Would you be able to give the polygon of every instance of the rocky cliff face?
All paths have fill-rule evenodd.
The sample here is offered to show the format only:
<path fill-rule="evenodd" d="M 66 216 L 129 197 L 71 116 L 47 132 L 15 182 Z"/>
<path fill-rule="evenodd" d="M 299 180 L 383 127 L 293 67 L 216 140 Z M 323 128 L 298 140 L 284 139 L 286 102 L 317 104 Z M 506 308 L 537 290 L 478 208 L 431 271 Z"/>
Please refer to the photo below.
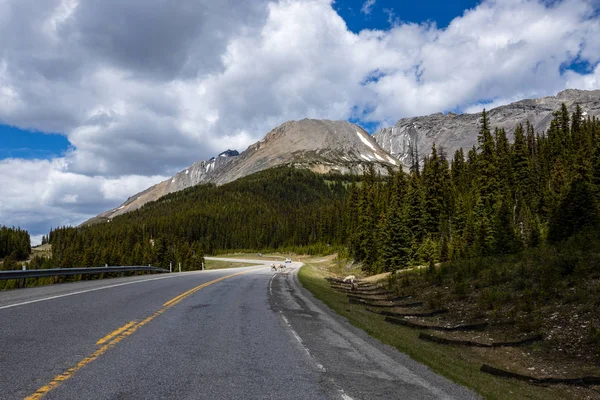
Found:
<path fill-rule="evenodd" d="M 426 116 L 400 119 L 394 127 L 381 129 L 373 135 L 378 144 L 385 150 L 403 162 L 408 167 L 411 146 L 416 146 L 420 156 L 428 155 L 434 142 L 438 148 L 443 147 L 450 158 L 456 150 L 461 147 L 466 150 L 477 144 L 477 135 L 480 128 L 480 122 L 481 114 L 446 114 L 439 113 Z M 525 124 L 527 120 L 533 125 L 536 132 L 543 132 L 547 130 L 553 117 L 553 112 L 558 110 L 564 102 L 571 113 L 579 103 L 585 115 L 594 116 L 600 115 L 600 90 L 588 91 L 570 89 L 561 92 L 556 96 L 524 100 L 495 108 L 488 111 L 491 127 L 504 128 L 511 140 L 516 126 L 520 123 Z"/>
<path fill-rule="evenodd" d="M 151 187 L 146 190 L 131 197 L 119 207 L 101 214 L 85 223 L 101 222 L 136 209 L 167 194 L 178 191 L 198 184 L 213 183 L 221 185 L 262 170 L 281 165 L 293 165 L 300 168 L 307 168 L 319 173 L 337 172 L 342 174 L 355 173 L 362 173 L 368 165 L 374 165 L 377 170 L 385 173 L 388 167 L 398 167 L 400 163 L 380 148 L 370 135 L 360 127 L 344 121 L 314 120 L 307 119 L 300 121 L 289 121 L 274 129 L 266 135 L 264 139 L 251 145 L 241 154 L 234 150 L 228 150 L 206 161 L 200 161 L 180 172 L 171 178 Z"/>

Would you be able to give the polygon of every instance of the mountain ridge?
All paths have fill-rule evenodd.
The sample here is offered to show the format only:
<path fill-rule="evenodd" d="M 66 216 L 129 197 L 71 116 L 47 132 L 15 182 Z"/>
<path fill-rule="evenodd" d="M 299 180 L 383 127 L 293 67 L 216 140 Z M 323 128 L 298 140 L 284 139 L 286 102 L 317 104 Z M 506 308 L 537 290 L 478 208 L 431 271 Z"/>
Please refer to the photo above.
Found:
<path fill-rule="evenodd" d="M 437 147 L 443 147 L 450 157 L 459 147 L 467 150 L 477 143 L 477 136 L 480 126 L 481 113 L 465 113 L 461 114 L 451 113 L 436 113 L 426 116 L 411 117 L 399 119 L 393 127 L 383 128 L 374 133 L 373 137 L 379 146 L 398 159 L 405 165 L 409 165 L 410 149 L 416 147 L 420 155 L 430 154 L 431 146 L 435 143 Z M 559 110 L 563 102 L 571 113 L 579 103 L 584 112 L 584 116 L 600 116 L 600 90 L 592 90 L 566 89 L 553 96 L 522 100 L 487 110 L 490 126 L 505 129 L 509 138 L 512 139 L 514 130 L 519 123 L 524 124 L 528 119 L 533 126 L 536 133 L 545 132 L 548 128 L 553 117 L 553 112 Z"/>
<path fill-rule="evenodd" d="M 477 137 L 480 126 L 481 113 L 436 113 L 426 116 L 402 118 L 392 127 L 380 129 L 371 136 L 361 127 L 346 121 L 338 121 L 309 119 L 287 121 L 271 130 L 260 140 L 250 145 L 242 153 L 229 149 L 210 159 L 198 161 L 170 178 L 130 197 L 119 207 L 105 212 L 85 222 L 84 224 L 104 221 L 138 208 L 165 195 L 199 184 L 211 183 L 221 185 L 262 170 L 281 165 L 290 165 L 320 173 L 336 172 L 343 174 L 362 173 L 368 165 L 374 165 L 376 171 L 385 173 L 391 167 L 409 166 L 411 149 L 416 147 L 421 156 L 428 155 L 434 143 L 450 156 L 459 148 L 468 149 L 477 144 Z M 556 95 L 533 99 L 526 99 L 490 109 L 487 113 L 491 127 L 505 128 L 510 140 L 516 126 L 529 120 L 537 133 L 543 132 L 548 128 L 554 112 L 560 109 L 563 102 L 572 113 L 576 105 L 580 105 L 585 116 L 600 116 L 600 90 L 589 91 L 567 88 Z"/>
<path fill-rule="evenodd" d="M 199 184 L 213 183 L 217 185 L 221 185 L 262 170 L 281 165 L 291 165 L 298 168 L 306 168 L 319 173 L 336 172 L 342 174 L 361 173 L 370 165 L 374 165 L 378 172 L 386 173 L 387 169 L 400 166 L 399 162 L 382 150 L 367 132 L 359 126 L 346 121 L 304 119 L 299 121 L 288 121 L 269 131 L 262 140 L 254 143 L 241 153 L 235 150 L 227 150 L 208 160 L 199 161 L 179 172 L 172 177 L 130 197 L 119 207 L 107 211 L 87 221 L 82 225 L 109 220 L 117 216 L 139 208 L 149 202 L 154 201 L 165 195 Z"/>

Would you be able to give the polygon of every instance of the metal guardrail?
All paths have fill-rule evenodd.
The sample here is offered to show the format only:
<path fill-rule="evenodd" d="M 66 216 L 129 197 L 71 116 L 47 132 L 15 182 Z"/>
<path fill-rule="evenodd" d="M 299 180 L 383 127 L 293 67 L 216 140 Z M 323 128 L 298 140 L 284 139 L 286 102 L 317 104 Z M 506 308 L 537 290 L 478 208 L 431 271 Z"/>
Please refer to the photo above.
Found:
<path fill-rule="evenodd" d="M 35 278 L 40 277 L 59 276 L 108 273 L 119 272 L 149 271 L 154 272 L 169 272 L 169 270 L 161 268 L 146 266 L 112 266 L 110 267 L 76 268 L 37 269 L 27 270 L 18 270 L 0 271 L 0 280 L 14 279 Z"/>

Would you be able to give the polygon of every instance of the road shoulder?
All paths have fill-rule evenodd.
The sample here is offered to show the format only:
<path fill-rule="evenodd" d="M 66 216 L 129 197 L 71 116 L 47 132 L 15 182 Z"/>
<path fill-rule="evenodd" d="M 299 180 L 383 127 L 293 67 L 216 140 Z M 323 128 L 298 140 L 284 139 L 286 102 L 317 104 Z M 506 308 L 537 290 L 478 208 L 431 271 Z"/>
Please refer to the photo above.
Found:
<path fill-rule="evenodd" d="M 321 369 L 322 379 L 328 386 L 335 387 L 344 398 L 361 399 L 385 399 L 394 398 L 421 399 L 458 398 L 462 399 L 479 398 L 476 394 L 431 371 L 425 366 L 414 361 L 407 356 L 369 336 L 366 332 L 353 326 L 345 319 L 331 310 L 301 285 L 298 279 L 297 269 L 280 274 L 273 279 L 271 301 L 273 309 L 282 315 L 297 335 L 299 339 L 313 358 L 316 365 Z"/>

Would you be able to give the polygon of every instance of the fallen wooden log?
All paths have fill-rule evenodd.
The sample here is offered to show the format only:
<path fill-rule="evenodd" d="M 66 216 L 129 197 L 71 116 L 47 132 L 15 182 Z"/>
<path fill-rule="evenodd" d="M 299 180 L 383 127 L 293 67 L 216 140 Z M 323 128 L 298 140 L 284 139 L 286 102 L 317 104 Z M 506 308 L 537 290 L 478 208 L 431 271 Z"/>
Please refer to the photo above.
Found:
<path fill-rule="evenodd" d="M 393 324 L 405 326 L 417 329 L 421 329 L 443 331 L 462 331 L 481 330 L 487 328 L 489 325 L 489 323 L 481 323 L 450 326 L 425 325 L 412 322 L 413 321 L 386 316 L 385 321 Z"/>
<path fill-rule="evenodd" d="M 343 280 L 328 280 L 329 284 L 332 285 L 350 285 L 353 283 L 349 281 L 344 282 Z M 354 284 L 368 285 L 372 285 L 372 283 L 366 281 L 360 280 L 354 280 Z"/>
<path fill-rule="evenodd" d="M 367 308 L 368 311 L 381 315 L 395 317 L 431 317 L 437 315 L 443 314 L 448 312 L 448 310 L 444 309 L 429 311 L 420 312 L 406 313 L 401 313 L 389 311 L 377 311 Z M 401 305 L 397 307 L 402 307 Z"/>
<path fill-rule="evenodd" d="M 377 290 L 369 291 L 361 289 L 355 289 L 355 290 L 343 288 L 334 288 L 334 290 L 344 293 L 348 294 L 363 295 L 384 296 L 388 295 L 386 296 L 394 295 L 394 293 L 384 290 L 379 289 Z"/>
<path fill-rule="evenodd" d="M 345 286 L 331 285 L 330 287 L 334 290 L 338 291 L 342 291 L 346 292 L 353 293 L 356 291 L 364 292 L 364 294 L 371 294 L 379 292 L 383 290 L 380 288 L 374 288 L 357 286 L 355 287 L 349 286 Z"/>
<path fill-rule="evenodd" d="M 376 296 L 379 297 L 385 297 L 383 298 L 375 298 L 372 296 L 353 294 L 349 294 L 346 295 L 350 298 L 351 297 L 363 300 L 370 301 L 396 301 L 404 299 L 408 298 L 406 297 L 408 296 L 389 295 L 391 296 Z"/>
<path fill-rule="evenodd" d="M 600 385 L 600 377 L 590 376 L 575 378 L 537 378 L 500 369 L 491 366 L 486 364 L 483 364 L 479 371 L 501 377 L 515 379 L 537 384 L 563 384 L 577 386 L 581 386 Z"/>
<path fill-rule="evenodd" d="M 340 278 L 324 278 L 331 284 L 352 284 L 348 281 L 344 281 L 344 279 Z M 363 284 L 368 285 L 369 283 L 364 281 L 355 279 L 354 282 L 354 283 L 358 285 Z"/>
<path fill-rule="evenodd" d="M 534 343 L 543 340 L 543 336 L 539 335 L 516 341 L 509 341 L 488 343 L 484 343 L 467 340 L 449 339 L 423 333 L 420 332 L 419 339 L 446 345 L 451 345 L 473 347 L 485 347 L 489 348 L 500 347 L 518 347 Z"/>
<path fill-rule="evenodd" d="M 365 302 L 360 299 L 352 298 L 354 297 L 349 297 L 348 300 L 349 300 L 349 304 L 356 304 L 365 305 Z"/>
<path fill-rule="evenodd" d="M 375 308 L 382 308 L 405 307 L 416 307 L 424 305 L 422 302 L 406 303 L 401 303 L 390 301 L 385 300 L 381 300 L 381 302 L 388 302 L 388 304 L 378 304 L 358 298 L 353 297 L 349 297 L 349 304 L 359 304 Z M 405 300 L 411 297 L 409 296 L 404 296 L 399 299 L 401 300 Z"/>
<path fill-rule="evenodd" d="M 491 348 L 493 345 L 486 343 L 475 342 L 468 340 L 458 340 L 442 338 L 440 337 L 423 333 L 419 333 L 419 339 L 436 343 L 440 344 L 451 345 L 465 346 L 472 347 L 482 347 Z"/>
<path fill-rule="evenodd" d="M 528 338 L 516 341 L 514 341 L 496 342 L 492 343 L 492 347 L 516 347 L 523 346 L 537 342 L 542 341 L 543 339 L 543 335 L 539 334 Z"/>

